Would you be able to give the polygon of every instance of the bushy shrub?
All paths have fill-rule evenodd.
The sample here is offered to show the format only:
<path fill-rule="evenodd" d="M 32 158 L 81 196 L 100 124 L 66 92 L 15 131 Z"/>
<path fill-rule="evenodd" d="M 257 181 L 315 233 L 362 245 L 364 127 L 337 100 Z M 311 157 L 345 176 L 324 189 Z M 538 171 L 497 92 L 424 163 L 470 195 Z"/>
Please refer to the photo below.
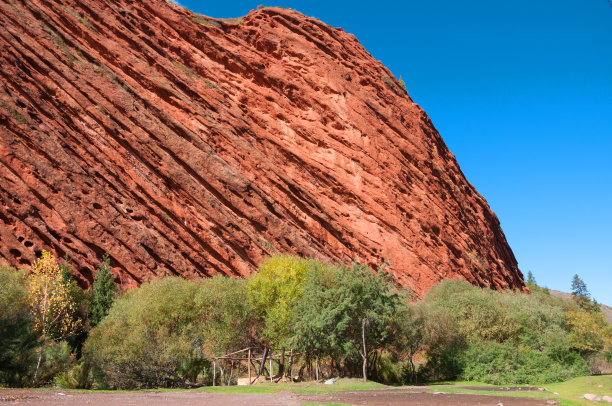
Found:
<path fill-rule="evenodd" d="M 189 281 L 176 277 L 170 277 L 149 282 L 123 295 L 115 301 L 108 314 L 97 327 L 92 330 L 84 348 L 87 360 L 92 363 L 92 373 L 97 387 L 109 387 L 126 389 L 160 387 L 180 387 L 198 380 L 203 383 L 213 380 L 209 377 L 210 362 L 205 358 L 209 355 L 220 355 L 247 344 L 250 317 L 245 282 L 217 276 L 200 282 Z"/>
<path fill-rule="evenodd" d="M 444 349 L 435 345 L 428 348 L 428 373 L 435 378 L 450 379 L 458 378 L 498 384 L 521 383 L 542 383 L 562 380 L 588 373 L 587 364 L 577 351 L 572 332 L 567 323 L 568 312 L 560 304 L 542 292 L 530 295 L 516 292 L 501 292 L 475 287 L 464 281 L 447 280 L 432 288 L 424 299 L 430 310 L 436 309 L 451 316 L 454 322 L 457 339 L 451 348 Z"/>
<path fill-rule="evenodd" d="M 64 340 L 60 341 L 50 341 L 43 349 L 44 353 L 42 358 L 42 362 L 39 369 L 37 379 L 37 385 L 41 386 L 54 381 L 56 376 L 60 374 L 64 374 L 71 369 L 75 361 L 75 354 L 72 353 L 71 348 L 68 342 Z"/>
<path fill-rule="evenodd" d="M 248 294 L 246 288 L 246 281 L 242 279 L 234 279 L 217 275 L 211 278 L 201 281 L 195 299 L 196 310 L 202 315 L 198 321 L 199 328 L 202 335 L 203 346 L 207 354 L 219 356 L 248 346 L 252 324 L 251 309 L 249 305 Z"/>
<path fill-rule="evenodd" d="M 557 346 L 553 344 L 542 351 L 526 346 L 521 345 L 517 347 L 511 342 L 477 341 L 470 344 L 465 352 L 461 355 L 463 369 L 460 376 L 464 379 L 494 384 L 539 384 L 562 381 L 577 376 L 588 374 L 588 368 L 584 359 L 578 354 L 570 350 L 569 346 L 561 344 Z"/>
<path fill-rule="evenodd" d="M 25 386 L 31 384 L 31 375 L 35 366 L 36 358 L 35 348 L 38 344 L 38 338 L 32 327 L 32 319 L 29 313 L 28 294 L 26 287 L 26 272 L 5 266 L 0 266 L 0 384 L 11 386 Z"/>
<path fill-rule="evenodd" d="M 116 300 L 108 314 L 97 327 L 92 330 L 84 348 L 85 357 L 93 364 L 92 373 L 98 387 L 108 386 L 123 389 L 182 386 L 185 382 L 185 376 L 181 374 L 193 363 L 203 358 L 201 336 L 198 330 L 197 322 L 201 313 L 196 310 L 195 299 L 198 289 L 198 284 L 174 277 L 170 277 L 146 283 L 139 288 L 128 292 Z"/>

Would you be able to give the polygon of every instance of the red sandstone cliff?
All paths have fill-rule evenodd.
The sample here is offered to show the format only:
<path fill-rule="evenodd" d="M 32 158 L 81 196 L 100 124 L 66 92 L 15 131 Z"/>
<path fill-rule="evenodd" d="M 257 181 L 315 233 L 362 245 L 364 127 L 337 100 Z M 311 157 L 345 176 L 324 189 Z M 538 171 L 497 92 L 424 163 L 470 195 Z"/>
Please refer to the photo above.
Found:
<path fill-rule="evenodd" d="M 134 285 L 159 275 L 178 274 L 190 277 L 219 273 L 248 276 L 264 256 L 280 251 L 331 260 L 353 258 L 374 266 L 386 260 L 397 280 L 421 293 L 441 279 L 459 277 L 483 286 L 523 288 L 522 276 L 496 217 L 484 199 L 466 179 L 425 112 L 411 100 L 388 70 L 362 47 L 354 36 L 292 10 L 271 8 L 252 12 L 240 20 L 213 20 L 160 0 L 53 0 L 1 0 L 0 9 L 0 261 L 28 267 L 42 248 L 72 257 L 81 283 L 89 283 L 104 251 L 110 251 L 113 270 L 123 284 Z"/>

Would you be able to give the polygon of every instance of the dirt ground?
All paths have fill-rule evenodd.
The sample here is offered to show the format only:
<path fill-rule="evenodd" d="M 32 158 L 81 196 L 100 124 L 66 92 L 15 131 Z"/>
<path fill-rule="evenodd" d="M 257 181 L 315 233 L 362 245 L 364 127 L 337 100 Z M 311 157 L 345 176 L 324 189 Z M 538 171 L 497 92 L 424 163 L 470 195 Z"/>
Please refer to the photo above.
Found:
<path fill-rule="evenodd" d="M 263 406 L 300 405 L 305 402 L 323 402 L 378 406 L 387 405 L 424 405 L 493 406 L 517 406 L 558 405 L 557 401 L 553 400 L 503 397 L 499 396 L 467 395 L 416 393 L 417 388 L 394 388 L 390 389 L 359 391 L 345 391 L 327 395 L 309 395 L 284 392 L 269 394 L 235 394 L 213 393 L 197 391 L 157 392 L 114 392 L 110 393 L 92 392 L 79 392 L 55 390 L 0 389 L 0 405 L 28 405 L 65 406 L 76 405 L 105 406 L 125 405 L 130 406 L 169 406 L 198 405 L 215 406 L 228 405 Z"/>

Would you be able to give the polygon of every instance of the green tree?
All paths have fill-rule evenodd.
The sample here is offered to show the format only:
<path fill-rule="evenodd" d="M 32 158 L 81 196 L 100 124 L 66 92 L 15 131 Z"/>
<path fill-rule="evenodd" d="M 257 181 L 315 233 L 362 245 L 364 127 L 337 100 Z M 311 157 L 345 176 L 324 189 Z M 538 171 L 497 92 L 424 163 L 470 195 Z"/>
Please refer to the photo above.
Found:
<path fill-rule="evenodd" d="M 440 354 L 446 354 L 456 340 L 456 325 L 448 313 L 440 309 L 434 309 L 427 303 L 421 301 L 414 304 L 406 302 L 399 309 L 397 317 L 396 328 L 393 337 L 393 349 L 405 362 L 402 373 L 402 383 L 412 383 L 417 382 L 417 367 L 415 359 L 418 353 L 428 352 L 431 358 L 440 358 Z"/>
<path fill-rule="evenodd" d="M 37 345 L 38 338 L 33 330 L 32 319 L 29 312 L 28 292 L 26 287 L 27 281 L 27 276 L 25 271 L 4 266 L 0 266 L 0 384 L 11 386 L 19 386 L 28 384 L 28 378 L 36 360 L 35 349 Z"/>
<path fill-rule="evenodd" d="M 389 343 L 392 331 L 392 322 L 400 299 L 392 286 L 389 276 L 381 270 L 376 274 L 364 265 L 355 264 L 351 267 L 343 265 L 331 270 L 329 274 L 311 271 L 301 299 L 295 309 L 295 330 L 292 342 L 305 350 L 316 349 L 324 353 L 338 354 L 347 359 L 361 358 L 363 380 L 367 381 L 369 356 Z"/>
<path fill-rule="evenodd" d="M 584 281 L 576 274 L 575 274 L 572 280 L 571 291 L 572 297 L 575 303 L 582 309 L 590 311 L 600 307 L 597 305 L 593 305 L 590 298 L 590 294 Z"/>
<path fill-rule="evenodd" d="M 241 349 L 248 345 L 251 323 L 251 314 L 246 287 L 246 281 L 242 279 L 233 279 L 219 275 L 202 281 L 195 297 L 195 304 L 198 314 L 202 315 L 198 321 L 202 335 L 203 345 L 205 352 L 212 355 L 221 355 Z"/>
<path fill-rule="evenodd" d="M 446 280 L 431 289 L 423 299 L 431 311 L 443 311 L 452 318 L 450 325 L 455 323 L 457 338 L 455 344 L 442 351 L 437 350 L 435 346 L 427 349 L 429 376 L 434 379 L 453 379 L 457 377 L 497 384 L 548 382 L 567 379 L 587 372 L 587 365 L 572 343 L 571 334 L 567 325 L 566 303 L 539 290 L 529 294 L 508 291 L 500 292 L 473 286 L 462 280 Z"/>
<path fill-rule="evenodd" d="M 92 288 L 90 322 L 93 327 L 99 324 L 109 312 L 115 297 L 117 289 L 114 282 L 110 267 L 110 261 L 109 254 L 105 252 L 101 266 L 97 270 Z"/>
<path fill-rule="evenodd" d="M 303 294 L 303 287 L 306 280 L 306 276 L 310 269 L 326 267 L 321 262 L 311 259 L 307 259 L 286 255 L 276 255 L 265 260 L 259 265 L 258 272 L 249 279 L 247 288 L 250 302 L 255 313 L 263 322 L 263 328 L 260 335 L 269 345 L 280 347 L 285 346 L 292 333 L 292 320 L 294 307 Z"/>
<path fill-rule="evenodd" d="M 566 323 L 570 330 L 569 338 L 571 346 L 578 351 L 584 356 L 590 355 L 604 350 L 607 344 L 612 338 L 612 328 L 604 318 L 603 313 L 582 309 L 574 309 L 566 311 Z"/>
<path fill-rule="evenodd" d="M 197 308 L 195 299 L 198 294 L 199 284 L 176 277 L 168 277 L 149 282 L 129 291 L 115 300 L 107 316 L 92 330 L 84 346 L 84 354 L 87 360 L 92 363 L 92 371 L 98 388 L 107 387 L 122 389 L 131 389 L 161 387 L 183 387 L 188 379 L 198 375 L 198 366 L 202 367 L 204 356 L 202 346 L 203 341 L 202 324 L 198 321 L 204 319 L 204 314 Z"/>
<path fill-rule="evenodd" d="M 407 91 L 406 85 L 404 81 L 400 75 L 399 83 L 403 90 Z"/>
<path fill-rule="evenodd" d="M 530 271 L 528 271 L 528 275 L 526 283 L 529 285 L 537 285 L 537 284 L 532 272 Z"/>

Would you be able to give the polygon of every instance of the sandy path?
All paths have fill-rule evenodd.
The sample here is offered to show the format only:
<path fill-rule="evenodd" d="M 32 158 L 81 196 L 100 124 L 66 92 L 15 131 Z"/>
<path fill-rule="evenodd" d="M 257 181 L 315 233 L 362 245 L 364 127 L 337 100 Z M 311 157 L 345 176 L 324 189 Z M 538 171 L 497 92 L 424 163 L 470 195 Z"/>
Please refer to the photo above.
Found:
<path fill-rule="evenodd" d="M 283 392 L 272 394 L 226 394 L 197 391 L 155 392 L 114 392 L 110 393 L 90 392 L 77 392 L 53 390 L 7 389 L 0 390 L 0 405 L 38 405 L 55 406 L 76 405 L 109 406 L 121 405 L 130 406 L 178 406 L 203 405 L 210 406 L 233 405 L 258 406 L 296 406 L 308 401 L 342 403 L 358 405 L 422 405 L 495 406 L 501 403 L 505 406 L 530 406 L 559 405 L 553 400 L 503 397 L 498 396 L 413 393 L 410 388 L 395 388 L 379 390 L 338 392 L 330 395 L 300 395 L 288 392 Z"/>

